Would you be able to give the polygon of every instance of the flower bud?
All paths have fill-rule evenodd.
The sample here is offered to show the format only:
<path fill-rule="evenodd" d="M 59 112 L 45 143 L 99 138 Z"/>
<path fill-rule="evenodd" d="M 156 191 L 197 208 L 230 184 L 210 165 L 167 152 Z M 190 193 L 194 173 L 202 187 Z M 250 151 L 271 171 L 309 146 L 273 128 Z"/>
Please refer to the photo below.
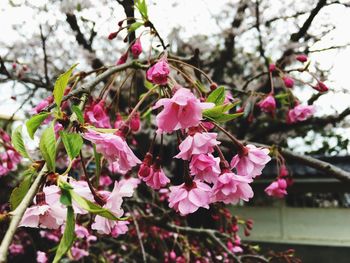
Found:
<path fill-rule="evenodd" d="M 308 58 L 305 54 L 301 54 L 296 56 L 296 60 L 300 61 L 301 62 L 305 62 L 309 59 Z"/>
<path fill-rule="evenodd" d="M 282 79 L 284 83 L 287 88 L 292 88 L 294 85 L 294 80 L 291 78 L 287 76 L 283 77 Z"/>

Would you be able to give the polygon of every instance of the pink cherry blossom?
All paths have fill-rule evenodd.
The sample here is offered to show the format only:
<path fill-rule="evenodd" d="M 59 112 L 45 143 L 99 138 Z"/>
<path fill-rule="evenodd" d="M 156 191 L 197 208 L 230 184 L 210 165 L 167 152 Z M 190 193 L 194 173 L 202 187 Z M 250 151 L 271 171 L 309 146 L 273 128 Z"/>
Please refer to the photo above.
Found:
<path fill-rule="evenodd" d="M 219 157 L 215 158 L 212 154 L 200 154 L 198 155 L 194 155 L 191 160 L 190 165 L 190 170 L 192 175 L 195 175 L 195 179 L 199 180 L 203 180 L 209 183 L 215 183 L 217 180 L 218 176 L 220 173 L 220 159 Z"/>
<path fill-rule="evenodd" d="M 202 207 L 208 209 L 209 207 L 211 196 L 211 188 L 206 184 L 197 180 L 192 182 L 192 186 L 186 186 L 185 183 L 178 186 L 171 186 L 169 196 L 169 207 L 174 209 L 179 212 L 183 216 L 197 211 L 199 207 Z"/>
<path fill-rule="evenodd" d="M 236 169 L 237 174 L 254 178 L 255 177 L 261 175 L 262 171 L 265 166 L 271 159 L 269 155 L 269 150 L 265 148 L 257 148 L 256 146 L 249 144 L 244 147 L 245 151 L 243 154 L 239 154 L 235 155 L 231 161 L 231 167 Z"/>
<path fill-rule="evenodd" d="M 282 79 L 284 83 L 287 88 L 292 88 L 294 85 L 294 80 L 290 77 L 286 76 L 285 75 Z"/>
<path fill-rule="evenodd" d="M 137 59 L 142 52 L 142 47 L 141 43 L 140 38 L 137 38 L 134 44 L 132 45 L 131 50 L 131 51 L 133 55 L 133 57 Z"/>
<path fill-rule="evenodd" d="M 276 109 L 276 102 L 274 96 L 271 94 L 268 95 L 268 96 L 263 99 L 263 100 L 258 103 L 259 108 L 260 106 L 261 111 L 268 113 L 273 113 Z"/>
<path fill-rule="evenodd" d="M 150 68 L 147 71 L 146 75 L 148 80 L 154 84 L 165 85 L 167 84 L 167 78 L 170 72 L 170 68 L 168 64 L 167 59 L 164 57 L 163 57 L 155 64 Z"/>
<path fill-rule="evenodd" d="M 314 106 L 312 105 L 310 105 L 304 106 L 300 104 L 291 109 L 288 111 L 287 120 L 288 123 L 295 123 L 299 121 L 304 121 L 312 116 L 315 112 L 316 111 Z"/>
<path fill-rule="evenodd" d="M 106 202 L 103 207 L 110 210 L 116 217 L 121 217 L 125 213 L 121 207 L 123 201 L 123 197 L 131 197 L 133 193 L 135 183 L 133 180 L 129 181 L 130 180 L 126 180 L 120 183 L 116 181 L 114 185 L 114 190 L 110 193 L 105 193 L 107 192 L 101 193 L 106 195 Z M 120 226 L 117 221 L 108 219 L 97 215 L 94 222 L 90 228 L 96 230 L 102 234 L 110 234 L 113 232 L 117 231 Z"/>
<path fill-rule="evenodd" d="M 91 129 L 84 133 L 83 137 L 96 145 L 96 151 L 100 153 L 116 168 L 122 173 L 125 173 L 135 166 L 141 162 L 135 155 L 129 147 L 126 142 L 123 138 L 115 134 L 99 133 Z"/>
<path fill-rule="evenodd" d="M 50 96 L 45 99 L 39 102 L 31 111 L 32 114 L 37 114 L 39 113 L 53 102 L 54 99 L 53 96 Z"/>
<path fill-rule="evenodd" d="M 129 222 L 127 221 L 117 221 L 115 227 L 112 229 L 111 236 L 115 238 L 119 236 L 120 235 L 125 234 L 128 230 L 128 226 Z"/>
<path fill-rule="evenodd" d="M 252 189 L 249 183 L 251 183 L 252 179 L 244 176 L 240 176 L 233 173 L 228 170 L 219 176 L 217 181 L 213 187 L 213 202 L 222 202 L 226 204 L 237 204 L 241 200 L 247 201 L 252 198 L 254 194 Z"/>
<path fill-rule="evenodd" d="M 71 254 L 73 258 L 74 261 L 78 261 L 84 257 L 88 256 L 89 254 L 90 253 L 86 250 L 80 248 L 76 246 L 73 246 L 71 249 Z"/>
<path fill-rule="evenodd" d="M 99 181 L 99 185 L 102 186 L 108 186 L 112 184 L 113 182 L 111 178 L 107 175 L 101 175 Z"/>
<path fill-rule="evenodd" d="M 160 165 L 156 163 L 151 167 L 152 171 L 148 176 L 144 177 L 142 177 L 142 180 L 150 187 L 157 190 L 158 189 L 167 185 L 170 181 L 170 179 L 165 175 L 163 170 L 160 166 Z"/>
<path fill-rule="evenodd" d="M 267 195 L 279 198 L 283 198 L 287 193 L 286 189 L 287 187 L 287 183 L 285 179 L 278 179 L 278 180 L 271 183 L 265 190 L 265 191 Z"/>
<path fill-rule="evenodd" d="M 191 135 L 187 136 L 185 140 L 179 145 L 180 153 L 179 153 L 174 157 L 176 158 L 180 158 L 184 160 L 188 160 L 190 159 L 192 155 L 205 154 L 213 152 L 215 146 L 220 144 L 220 142 L 216 140 L 217 136 L 217 133 L 211 132 L 210 133 L 206 132 L 200 133 L 198 132 L 193 135 Z"/>
<path fill-rule="evenodd" d="M 35 228 L 39 227 L 43 228 L 56 229 L 60 227 L 64 223 L 65 219 L 65 211 L 61 207 L 57 205 L 53 206 L 50 206 L 46 204 L 39 205 L 41 204 L 27 208 L 19 226 L 29 227 L 33 227 Z"/>
<path fill-rule="evenodd" d="M 156 123 L 158 127 L 158 132 L 172 132 L 179 129 L 183 129 L 199 125 L 200 121 L 202 118 L 202 110 L 210 108 L 215 105 L 212 103 L 203 103 L 197 98 L 194 95 L 190 90 L 181 87 L 177 89 L 177 90 L 172 98 L 165 98 L 158 100 L 153 108 L 155 109 L 164 106 L 163 110 L 157 115 L 156 119 Z"/>
<path fill-rule="evenodd" d="M 36 256 L 37 263 L 47 263 L 48 261 L 48 259 L 46 253 L 41 251 L 37 251 L 37 258 Z"/>
<path fill-rule="evenodd" d="M 9 250 L 10 254 L 15 255 L 24 254 L 24 248 L 22 244 L 12 244 L 9 246 Z"/>
<path fill-rule="evenodd" d="M 109 128 L 111 127 L 110 122 L 109 116 L 108 116 L 105 108 L 104 107 L 104 103 L 106 103 L 102 100 L 97 103 L 95 102 L 88 106 L 85 111 L 84 116 L 86 122 L 91 124 L 99 128 Z"/>

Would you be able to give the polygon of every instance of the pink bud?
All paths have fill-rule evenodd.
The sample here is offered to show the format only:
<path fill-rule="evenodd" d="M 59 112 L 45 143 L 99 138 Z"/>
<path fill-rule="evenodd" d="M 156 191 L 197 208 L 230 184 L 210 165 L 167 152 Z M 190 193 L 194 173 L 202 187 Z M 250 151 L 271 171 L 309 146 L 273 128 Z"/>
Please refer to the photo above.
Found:
<path fill-rule="evenodd" d="M 138 132 L 140 129 L 140 116 L 139 112 L 136 112 L 132 117 L 130 121 L 130 129 L 134 132 Z"/>
<path fill-rule="evenodd" d="M 134 44 L 132 45 L 131 50 L 131 51 L 133 55 L 133 57 L 137 59 L 142 52 L 142 47 L 141 43 L 140 38 L 137 38 Z"/>
<path fill-rule="evenodd" d="M 175 251 L 172 250 L 169 254 L 170 259 L 175 260 L 177 256 L 176 255 Z"/>
<path fill-rule="evenodd" d="M 269 66 L 269 70 L 270 72 L 274 72 L 276 69 L 276 65 L 274 64 L 270 64 Z"/>
<path fill-rule="evenodd" d="M 292 88 L 294 85 L 294 80 L 292 78 L 288 77 L 287 77 L 286 76 L 282 78 L 284 83 L 287 88 Z"/>
<path fill-rule="evenodd" d="M 128 57 L 128 52 L 124 53 L 126 54 L 123 54 L 117 62 L 116 65 L 122 65 L 123 64 L 127 61 Z"/>
<path fill-rule="evenodd" d="M 118 35 L 118 31 L 114 32 L 113 32 L 108 35 L 108 39 L 111 40 L 112 40 Z"/>
<path fill-rule="evenodd" d="M 309 59 L 308 58 L 305 54 L 301 54 L 296 56 L 296 60 L 300 61 L 301 62 L 305 62 Z"/>
<path fill-rule="evenodd" d="M 320 92 L 327 92 L 329 89 L 323 82 L 319 81 L 318 82 L 316 86 L 313 86 L 314 89 Z"/>
<path fill-rule="evenodd" d="M 287 167 L 285 165 L 281 165 L 280 169 L 279 170 L 279 176 L 281 177 L 285 177 L 289 175 L 289 173 Z"/>
<path fill-rule="evenodd" d="M 17 68 L 17 64 L 15 63 L 14 64 L 13 62 L 12 67 L 14 70 Z"/>

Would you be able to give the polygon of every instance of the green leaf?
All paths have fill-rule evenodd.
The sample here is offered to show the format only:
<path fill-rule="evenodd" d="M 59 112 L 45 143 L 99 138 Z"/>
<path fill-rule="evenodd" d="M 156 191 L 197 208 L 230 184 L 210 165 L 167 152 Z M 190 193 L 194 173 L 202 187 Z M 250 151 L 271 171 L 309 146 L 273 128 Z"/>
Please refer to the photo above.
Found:
<path fill-rule="evenodd" d="M 54 128 L 53 124 L 48 127 L 47 127 L 43 133 L 39 144 L 40 150 L 49 170 L 50 171 L 54 172 L 55 170 L 56 149 L 56 142 Z"/>
<path fill-rule="evenodd" d="M 29 158 L 29 156 L 25 147 L 24 144 L 22 136 L 22 125 L 20 125 L 13 131 L 11 141 L 12 139 L 12 143 L 17 152 L 18 152 L 24 157 Z"/>
<path fill-rule="evenodd" d="M 128 30 L 129 33 L 133 32 L 144 24 L 145 23 L 139 22 L 133 22 L 135 23 L 131 24 Z"/>
<path fill-rule="evenodd" d="M 71 196 L 69 190 L 67 190 L 63 188 L 61 188 L 61 192 L 60 201 L 63 205 L 67 206 L 71 206 L 72 205 L 72 201 Z"/>
<path fill-rule="evenodd" d="M 222 105 L 225 99 L 225 89 L 224 87 L 220 87 L 211 92 L 206 101 L 209 102 L 215 103 L 215 105 Z"/>
<path fill-rule="evenodd" d="M 70 194 L 71 194 L 73 200 L 83 209 L 90 212 L 91 213 L 104 217 L 108 219 L 115 220 L 121 220 L 115 216 L 112 212 L 107 209 L 103 208 L 100 206 L 84 198 L 77 194 L 72 190 L 70 190 Z"/>
<path fill-rule="evenodd" d="M 145 0 L 137 0 L 135 4 L 136 7 L 139 11 L 142 17 L 147 20 L 148 18 L 148 12 L 146 2 Z"/>
<path fill-rule="evenodd" d="M 210 109 L 204 110 L 203 112 L 203 116 L 206 117 L 214 119 L 221 116 L 222 115 L 228 111 L 235 106 L 233 105 L 235 104 L 229 103 L 221 105 L 219 105 L 214 107 Z"/>
<path fill-rule="evenodd" d="M 65 89 L 66 88 L 73 70 L 78 64 L 74 64 L 71 68 L 64 73 L 59 76 L 55 83 L 53 93 L 55 102 L 58 108 L 60 107 L 63 97 Z"/>
<path fill-rule="evenodd" d="M 67 153 L 70 159 L 73 160 L 79 153 L 83 145 L 83 140 L 79 134 L 75 133 L 68 133 L 64 131 L 61 131 L 60 134 L 61 137 Z"/>
<path fill-rule="evenodd" d="M 243 111 L 242 113 L 226 114 L 224 114 L 216 118 L 215 121 L 220 122 L 225 122 L 230 121 L 239 117 L 243 115 Z"/>
<path fill-rule="evenodd" d="M 34 139 L 34 135 L 36 131 L 38 128 L 42 123 L 50 114 L 49 112 L 43 112 L 36 115 L 35 115 L 29 119 L 26 123 L 27 130 L 29 135 L 31 139 Z"/>
<path fill-rule="evenodd" d="M 66 254 L 73 244 L 73 243 L 75 239 L 75 221 L 74 212 L 72 206 L 67 206 L 67 217 L 64 232 L 60 242 L 57 249 L 55 257 L 53 261 L 53 263 L 58 263 L 62 257 Z"/>
<path fill-rule="evenodd" d="M 72 105 L 72 111 L 76 114 L 78 121 L 82 124 L 84 124 L 84 118 L 83 114 L 81 110 L 78 106 L 74 105 Z"/>
<path fill-rule="evenodd" d="M 24 197 L 27 193 L 31 185 L 32 179 L 35 174 L 36 174 L 35 170 L 31 169 L 29 169 L 23 172 L 23 179 L 21 183 L 20 183 L 18 187 L 14 188 L 10 196 L 10 200 L 9 200 L 11 208 L 12 211 L 16 209 L 23 199 Z"/>

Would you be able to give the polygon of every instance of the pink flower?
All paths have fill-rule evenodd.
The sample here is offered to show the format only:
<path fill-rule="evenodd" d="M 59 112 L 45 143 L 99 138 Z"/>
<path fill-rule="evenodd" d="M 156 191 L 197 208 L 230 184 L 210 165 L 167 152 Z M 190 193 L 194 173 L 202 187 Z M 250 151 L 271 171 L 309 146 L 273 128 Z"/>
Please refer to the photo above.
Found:
<path fill-rule="evenodd" d="M 329 89 L 323 82 L 319 81 L 318 82 L 316 86 L 313 86 L 314 89 L 320 92 L 327 92 Z"/>
<path fill-rule="evenodd" d="M 24 249 L 22 244 L 11 244 L 9 247 L 9 251 L 11 255 L 15 255 L 24 254 Z"/>
<path fill-rule="evenodd" d="M 226 204 L 237 204 L 241 200 L 247 201 L 252 198 L 254 194 L 252 189 L 249 184 L 253 179 L 242 176 L 237 175 L 228 170 L 219 176 L 217 181 L 213 187 L 213 201 L 218 202 L 220 201 Z"/>
<path fill-rule="evenodd" d="M 287 193 L 286 189 L 287 187 L 287 183 L 285 179 L 278 179 L 278 180 L 271 183 L 265 190 L 265 191 L 267 195 L 279 198 L 283 198 Z"/>
<path fill-rule="evenodd" d="M 31 207 L 27 208 L 21 222 L 19 226 L 29 227 L 33 227 L 35 228 L 39 227 L 43 228 L 56 229 L 60 227 L 64 223 L 65 219 L 65 210 L 61 207 L 57 205 L 53 206 L 50 206 L 46 204 L 39 205 L 35 205 Z"/>
<path fill-rule="evenodd" d="M 112 237 L 116 238 L 117 237 L 120 235 L 127 233 L 128 229 L 128 226 L 129 222 L 127 221 L 117 221 L 115 227 L 113 228 L 111 233 Z"/>
<path fill-rule="evenodd" d="M 165 186 L 170 182 L 169 178 L 165 175 L 163 170 L 160 166 L 160 165 L 156 160 L 156 163 L 151 167 L 152 171 L 148 176 L 144 177 L 142 177 L 142 180 L 150 187 L 154 189 L 159 189 Z"/>
<path fill-rule="evenodd" d="M 301 54 L 296 56 L 296 60 L 300 61 L 301 62 L 305 62 L 309 59 L 308 58 L 305 54 Z"/>
<path fill-rule="evenodd" d="M 119 136 L 114 134 L 101 133 L 91 130 L 89 130 L 82 136 L 86 139 L 90 141 L 96 145 L 96 151 L 102 154 L 116 169 L 122 173 L 125 173 L 135 166 L 141 162 L 135 155 L 129 147 L 124 139 Z"/>
<path fill-rule="evenodd" d="M 211 196 L 211 189 L 208 185 L 197 180 L 192 182 L 192 186 L 186 186 L 184 183 L 178 186 L 171 186 L 169 196 L 169 208 L 174 208 L 177 212 L 178 210 L 182 216 L 186 215 L 197 211 L 199 207 L 202 207 L 208 209 L 209 207 Z"/>
<path fill-rule="evenodd" d="M 292 88 L 294 85 L 294 80 L 291 78 L 287 76 L 284 76 L 282 79 L 284 83 L 287 88 Z"/>
<path fill-rule="evenodd" d="M 133 55 L 133 57 L 137 59 L 142 52 L 142 47 L 141 43 L 140 38 L 137 38 L 134 44 L 132 45 L 131 50 L 131 51 Z"/>
<path fill-rule="evenodd" d="M 31 111 L 32 114 L 37 114 L 39 113 L 53 102 L 54 99 L 53 96 L 50 96 L 45 99 L 39 102 L 37 106 L 34 107 Z"/>
<path fill-rule="evenodd" d="M 227 242 L 227 248 L 234 253 L 239 253 L 243 252 L 243 249 L 240 247 L 240 239 L 238 239 L 239 241 L 237 241 L 235 240 L 234 244 L 230 241 Z"/>
<path fill-rule="evenodd" d="M 133 193 L 134 182 L 130 181 L 126 182 L 126 181 L 119 183 L 116 180 L 113 191 L 110 193 L 103 192 L 107 197 L 105 205 L 103 207 L 110 210 L 116 217 L 120 217 L 125 213 L 121 207 L 123 201 L 123 197 L 131 197 Z M 114 230 L 114 232 L 119 230 L 114 229 L 120 227 L 118 224 L 118 221 L 108 219 L 97 215 L 95 218 L 95 222 L 92 224 L 91 229 L 97 230 L 100 234 L 111 234 Z"/>
<path fill-rule="evenodd" d="M 76 261 L 77 261 L 89 255 L 89 252 L 83 249 L 76 247 L 78 246 L 73 246 L 71 249 L 71 254 L 75 262 Z"/>
<path fill-rule="evenodd" d="M 156 118 L 156 122 L 158 127 L 158 132 L 171 132 L 175 130 L 188 128 L 199 125 L 200 121 L 202 118 L 202 110 L 215 106 L 213 103 L 201 103 L 194 95 L 190 90 L 180 87 L 175 93 L 172 98 L 165 98 L 158 100 L 153 108 L 155 109 L 164 106 L 163 110 L 158 114 Z"/>
<path fill-rule="evenodd" d="M 215 158 L 212 154 L 200 154 L 198 155 L 194 155 L 191 160 L 190 165 L 190 170 L 192 175 L 195 175 L 195 179 L 199 180 L 203 180 L 209 183 L 215 183 L 217 180 L 218 176 L 220 173 L 220 159 L 219 157 Z"/>
<path fill-rule="evenodd" d="M 107 186 L 111 185 L 113 181 L 111 179 L 108 175 L 103 175 L 101 176 L 100 177 L 99 182 L 100 186 Z"/>
<path fill-rule="evenodd" d="M 235 155 L 232 159 L 230 164 L 232 168 L 236 168 L 237 174 L 254 178 L 255 177 L 261 175 L 262 171 L 265 166 L 271 159 L 269 155 L 269 150 L 265 148 L 257 148 L 256 146 L 248 144 L 244 148 L 244 153 Z"/>
<path fill-rule="evenodd" d="M 87 123 L 89 123 L 99 128 L 109 128 L 111 127 L 110 122 L 109 116 L 108 116 L 104 107 L 104 103 L 105 103 L 102 99 L 101 101 L 97 103 L 95 102 L 91 104 L 91 105 L 87 107 L 85 112 L 84 117 Z"/>
<path fill-rule="evenodd" d="M 258 103 L 259 108 L 260 106 L 261 111 L 268 113 L 273 113 L 276 109 L 276 102 L 274 96 L 271 94 L 268 95 L 268 96 L 263 99 L 263 100 Z"/>
<path fill-rule="evenodd" d="M 185 140 L 179 145 L 180 153 L 179 153 L 174 157 L 176 158 L 180 158 L 184 160 L 189 160 L 193 156 L 191 155 L 205 154 L 213 152 L 215 146 L 220 144 L 220 142 L 216 140 L 217 136 L 217 133 L 209 133 L 205 132 L 201 133 L 198 132 L 193 135 L 191 135 L 187 136 Z"/>
<path fill-rule="evenodd" d="M 170 68 L 168 64 L 167 59 L 164 57 L 163 57 L 155 64 L 150 68 L 147 71 L 146 75 L 148 80 L 154 84 L 165 85 L 167 84 L 167 78 L 170 72 Z"/>
<path fill-rule="evenodd" d="M 158 126 L 158 131 L 163 132 L 171 132 L 175 130 L 180 129 L 188 128 L 193 126 L 197 126 L 202 118 L 202 110 L 211 107 L 215 104 L 209 103 L 201 103 L 199 99 L 196 98 L 190 90 L 180 87 L 179 86 L 174 95 L 171 99 L 164 98 L 159 100 L 154 107 L 155 109 L 161 106 L 165 106 L 161 113 L 157 115 L 156 121 Z"/>
<path fill-rule="evenodd" d="M 310 117 L 315 113 L 315 107 L 312 105 L 310 105 L 304 106 L 300 104 L 291 109 L 288 111 L 287 120 L 288 123 L 294 123 L 300 121 L 304 121 Z"/>
<path fill-rule="evenodd" d="M 269 66 L 269 70 L 270 72 L 274 72 L 276 69 L 276 65 L 274 64 L 270 64 Z"/>
<path fill-rule="evenodd" d="M 38 263 L 47 263 L 48 261 L 48 259 L 46 253 L 41 251 L 37 251 L 37 255 L 36 259 Z"/>

